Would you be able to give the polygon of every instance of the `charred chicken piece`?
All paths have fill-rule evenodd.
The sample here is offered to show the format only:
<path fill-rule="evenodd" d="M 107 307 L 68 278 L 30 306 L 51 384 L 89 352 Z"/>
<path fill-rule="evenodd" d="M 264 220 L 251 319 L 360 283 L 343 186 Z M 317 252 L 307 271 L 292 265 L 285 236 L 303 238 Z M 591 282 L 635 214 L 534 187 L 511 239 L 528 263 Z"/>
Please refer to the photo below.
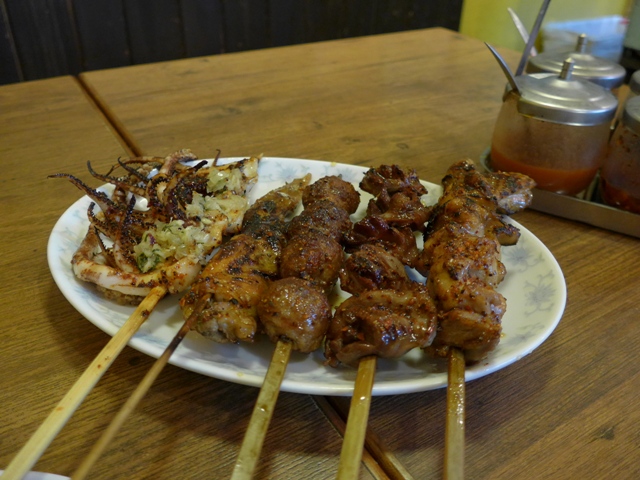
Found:
<path fill-rule="evenodd" d="M 415 170 L 406 171 L 395 165 L 383 165 L 375 169 L 370 169 L 365 175 L 360 185 L 363 190 L 374 195 L 374 199 L 370 200 L 367 211 L 367 217 L 377 216 L 393 227 L 409 227 L 413 230 L 423 230 L 429 215 L 430 209 L 421 202 L 421 197 L 427 193 L 426 189 L 420 182 Z"/>
<path fill-rule="evenodd" d="M 281 267 L 281 277 L 297 277 L 311 281 L 327 294 L 331 291 L 338 278 L 340 268 L 344 260 L 344 253 L 340 241 L 352 225 L 348 214 L 358 208 L 354 199 L 359 199 L 359 194 L 353 186 L 339 177 L 330 176 L 322 178 L 305 188 L 303 195 L 304 210 L 291 221 L 287 230 L 288 240 L 283 252 Z"/>
<path fill-rule="evenodd" d="M 379 245 L 375 244 L 364 244 L 351 254 L 340 271 L 340 281 L 341 289 L 353 295 L 376 289 L 391 289 L 410 281 L 404 266 L 400 260 Z"/>
<path fill-rule="evenodd" d="M 506 300 L 496 289 L 507 271 L 500 260 L 500 246 L 496 239 L 474 236 L 452 224 L 439 230 L 431 237 L 426 245 L 426 250 L 431 259 L 427 285 L 437 304 L 439 313 L 438 333 L 429 351 L 439 356 L 448 354 L 448 347 L 454 346 L 462 349 L 468 362 L 479 361 L 498 345 L 501 333 L 501 320 L 506 310 Z"/>
<path fill-rule="evenodd" d="M 408 266 L 414 266 L 420 254 L 414 233 L 410 228 L 399 228 L 393 227 L 380 217 L 373 215 L 365 217 L 353 225 L 352 229 L 345 237 L 346 250 L 350 253 L 360 246 L 367 244 L 375 244 L 380 246 L 389 252 L 397 258 L 404 264 Z"/>
<path fill-rule="evenodd" d="M 397 192 L 390 195 L 387 191 L 383 190 L 375 199 L 370 200 L 367 210 L 367 216 L 376 216 L 380 218 L 390 225 L 397 227 L 407 227 L 417 231 L 422 231 L 430 215 L 430 209 L 425 206 L 421 201 L 421 196 L 427 192 L 425 188 L 425 193 L 418 195 L 415 191 L 411 190 L 407 192 Z"/>
<path fill-rule="evenodd" d="M 513 245 L 517 243 L 520 233 L 517 228 L 505 221 L 502 216 L 496 213 L 495 209 L 488 209 L 474 199 L 467 197 L 453 197 L 446 201 L 442 201 L 435 207 L 430 221 L 425 232 L 425 239 L 447 225 L 456 225 L 471 235 L 480 236 L 486 236 L 497 239 L 501 245 Z"/>
<path fill-rule="evenodd" d="M 329 328 L 325 345 L 325 355 L 328 364 L 335 367 L 341 363 L 357 368 L 360 359 L 373 354 L 383 358 L 397 358 L 414 348 L 424 348 L 430 344 L 434 336 L 437 322 L 435 306 L 425 286 L 416 284 L 411 290 L 387 289 L 373 290 L 348 298 L 337 308 Z"/>
<path fill-rule="evenodd" d="M 275 343 L 282 339 L 292 342 L 293 349 L 304 353 L 312 352 L 320 347 L 332 316 L 332 310 L 326 295 L 310 282 L 303 279 L 291 277 L 271 282 L 258 303 L 258 314 L 263 327 L 270 340 Z"/>
<path fill-rule="evenodd" d="M 287 217 L 296 209 L 302 199 L 302 189 L 309 183 L 310 175 L 270 192 L 256 201 L 245 214 L 241 233 L 233 237 L 218 250 L 180 301 L 184 317 L 188 318 L 199 298 L 206 294 L 211 294 L 211 299 L 198 317 L 195 328 L 202 335 L 220 343 L 244 341 L 253 341 L 258 329 L 256 306 L 268 286 L 267 280 L 277 276 L 280 257 L 283 248 Z"/>
<path fill-rule="evenodd" d="M 280 270 L 280 276 L 285 277 L 297 277 L 308 281 L 314 284 L 327 294 L 331 291 L 336 282 L 341 267 L 344 261 L 344 252 L 342 246 L 336 241 L 328 236 L 320 234 L 310 234 L 306 236 L 298 235 L 289 240 L 284 248 Z"/>
<path fill-rule="evenodd" d="M 478 236 L 468 232 L 461 226 L 454 224 L 449 224 L 436 231 L 428 239 L 424 246 L 423 254 L 426 259 L 427 275 L 446 275 L 454 281 L 464 281 L 468 279 L 478 279 L 493 287 L 497 287 L 507 273 L 505 267 L 500 260 L 500 244 L 495 238 L 484 236 Z"/>
<path fill-rule="evenodd" d="M 376 197 L 385 192 L 390 196 L 395 193 L 399 192 L 410 193 L 412 192 L 419 196 L 423 195 L 427 193 L 426 188 L 422 185 L 416 172 L 412 169 L 407 171 L 396 165 L 383 165 L 377 168 L 371 168 L 365 174 L 360 184 L 360 188 Z"/>
<path fill-rule="evenodd" d="M 496 213 L 510 215 L 524 210 L 532 201 L 532 190 L 535 186 L 535 182 L 529 177 L 523 174 L 517 173 L 492 172 L 486 173 L 479 172 L 471 160 L 462 160 L 451 166 L 442 181 L 444 191 L 442 197 L 443 203 L 455 197 L 472 199 L 482 206 Z"/>
<path fill-rule="evenodd" d="M 402 202 L 413 192 L 422 195 L 427 193 L 415 176 L 405 174 L 397 167 L 383 166 L 376 170 L 369 170 L 361 185 L 378 195 L 376 200 L 370 202 L 367 216 L 355 225 L 350 238 L 362 237 L 362 244 L 351 248 L 351 254 L 340 272 L 341 288 L 353 295 L 338 306 L 328 331 L 325 346 L 325 356 L 329 365 L 334 366 L 341 364 L 357 367 L 361 358 L 372 355 L 384 358 L 397 358 L 414 348 L 425 348 L 432 342 L 437 324 L 435 305 L 426 286 L 413 281 L 408 277 L 404 263 L 411 264 L 406 254 L 411 251 L 414 259 L 418 254 L 413 231 L 417 224 L 400 222 L 400 227 L 392 227 L 382 216 L 381 209 L 386 209 L 398 202 L 398 211 L 402 211 Z M 423 213 L 428 210 L 420 203 Z"/>
<path fill-rule="evenodd" d="M 406 265 L 413 266 L 419 254 L 413 231 L 423 231 L 426 223 L 430 216 L 430 208 L 422 204 L 421 197 L 427 193 L 426 189 L 420 182 L 414 170 L 405 171 L 397 166 L 382 165 L 376 169 L 368 170 L 360 184 L 360 188 L 375 196 L 369 202 L 366 216 L 354 225 L 352 230 L 345 238 L 346 251 L 351 252 L 358 246 L 367 243 L 375 243 L 390 251 Z"/>
<path fill-rule="evenodd" d="M 201 312 L 195 325 L 195 330 L 204 336 L 220 343 L 244 341 L 252 341 L 258 329 L 255 307 L 268 286 L 267 277 L 277 275 L 277 263 L 278 251 L 264 238 L 257 238 L 247 234 L 238 234 L 220 248 L 181 301 L 184 317 L 188 317 L 199 298 L 206 293 L 213 293 L 213 298 Z M 278 234 L 276 228 L 273 239 Z"/>
<path fill-rule="evenodd" d="M 292 219 L 287 229 L 287 237 L 292 238 L 297 236 L 320 235 L 326 236 L 337 242 L 341 242 L 344 234 L 351 229 L 352 224 L 347 211 L 330 200 L 324 199 L 318 199 L 312 203 L 308 203 L 301 214 Z M 347 184 L 354 190 L 352 185 Z"/>
<path fill-rule="evenodd" d="M 345 181 L 339 176 L 332 175 L 324 177 L 315 182 L 304 191 L 302 201 L 305 209 L 319 201 L 330 201 L 338 207 L 344 210 L 348 214 L 353 214 L 358 208 L 360 201 L 360 195 L 351 184 Z"/>

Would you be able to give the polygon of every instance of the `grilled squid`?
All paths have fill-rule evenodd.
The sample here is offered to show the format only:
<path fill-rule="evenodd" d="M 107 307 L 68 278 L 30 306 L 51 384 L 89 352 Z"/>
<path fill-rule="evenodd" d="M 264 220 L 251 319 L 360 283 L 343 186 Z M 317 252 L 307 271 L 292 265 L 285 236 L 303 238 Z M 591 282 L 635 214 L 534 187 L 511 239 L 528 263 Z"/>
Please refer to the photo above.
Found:
<path fill-rule="evenodd" d="M 91 188 L 76 177 L 66 174 L 52 175 L 68 179 L 92 199 L 87 214 L 90 224 L 86 235 L 71 261 L 74 274 L 81 280 L 93 283 L 108 297 L 122 303 L 139 303 L 154 286 L 164 286 L 170 294 L 183 291 L 195 280 L 207 257 L 222 241 L 224 237 L 238 231 L 248 204 L 246 196 L 257 180 L 259 158 L 252 158 L 221 166 L 198 160 L 189 150 L 181 150 L 165 158 L 153 157 L 136 157 L 125 161 L 121 160 L 106 174 L 100 174 L 88 167 L 93 176 L 112 185 L 112 194 Z"/>

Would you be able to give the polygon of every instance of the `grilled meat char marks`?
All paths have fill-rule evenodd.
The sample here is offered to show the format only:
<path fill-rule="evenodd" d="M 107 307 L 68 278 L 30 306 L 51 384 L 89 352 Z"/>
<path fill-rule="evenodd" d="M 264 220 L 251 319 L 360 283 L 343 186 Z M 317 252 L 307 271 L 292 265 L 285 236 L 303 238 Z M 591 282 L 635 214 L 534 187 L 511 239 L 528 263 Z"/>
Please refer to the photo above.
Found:
<path fill-rule="evenodd" d="M 506 301 L 496 290 L 507 272 L 500 260 L 500 247 L 517 243 L 519 231 L 502 217 L 524 209 L 530 201 L 533 182 L 526 176 L 515 174 L 480 174 L 469 160 L 452 165 L 443 181 L 443 195 L 435 207 L 425 207 L 420 198 L 427 193 L 413 171 L 407 172 L 393 165 L 368 170 L 359 187 L 375 196 L 368 203 L 366 217 L 352 226 L 349 216 L 356 211 L 360 198 L 353 186 L 338 177 L 326 177 L 291 194 L 303 202 L 303 212 L 286 225 L 285 218 L 293 209 L 282 210 L 283 198 L 270 197 L 246 212 L 242 233 L 223 246 L 181 302 L 186 316 L 201 294 L 212 293 L 214 298 L 203 312 L 196 329 L 217 341 L 251 340 L 262 328 L 272 341 L 291 341 L 293 348 L 306 353 L 319 348 L 326 332 L 325 353 L 328 365 L 356 365 L 363 356 L 374 354 L 384 358 L 397 358 L 413 348 L 423 348 L 429 355 L 444 356 L 452 346 L 463 350 L 469 363 L 480 360 L 498 344 Z M 336 308 L 333 320 L 327 297 L 339 276 L 343 290 L 353 295 Z M 410 280 L 404 266 L 414 268 L 428 278 L 426 285 Z M 416 232 L 423 232 L 424 246 L 421 251 L 416 244 Z M 342 246 L 350 255 L 347 261 Z"/>
<path fill-rule="evenodd" d="M 242 231 L 220 247 L 180 302 L 185 318 L 190 315 L 199 298 L 207 293 L 213 296 L 199 315 L 194 329 L 204 336 L 218 342 L 253 341 L 259 329 L 256 307 L 268 287 L 268 279 L 277 277 L 284 241 L 287 217 L 291 215 L 300 204 L 302 197 L 302 190 L 309 182 L 311 176 L 306 176 L 268 193 L 259 199 L 248 209 L 243 220 Z"/>
<path fill-rule="evenodd" d="M 413 171 L 405 172 L 396 166 L 384 166 L 368 171 L 360 185 L 362 189 L 376 196 L 368 204 L 366 217 L 356 224 L 345 240 L 350 255 L 340 273 L 341 288 L 353 295 L 337 307 L 324 347 L 328 365 L 336 366 L 342 363 L 356 368 L 361 358 L 372 355 L 384 358 L 397 358 L 414 348 L 423 348 L 429 345 L 434 337 L 436 326 L 436 312 L 435 305 L 426 287 L 410 279 L 404 265 L 413 265 L 419 254 L 413 230 L 422 231 L 430 210 L 422 204 L 420 197 L 427 193 Z"/>
<path fill-rule="evenodd" d="M 287 230 L 287 242 L 282 260 L 280 273 L 282 277 L 298 277 L 312 282 L 320 287 L 327 295 L 335 284 L 339 270 L 344 260 L 344 253 L 341 242 L 343 235 L 350 229 L 352 224 L 349 217 L 350 212 L 332 201 L 321 197 L 316 192 L 315 196 L 307 196 L 307 202 L 301 214 L 292 219 Z M 359 196 L 351 184 L 344 182 L 358 198 Z M 336 181 L 331 183 L 336 188 Z"/>
<path fill-rule="evenodd" d="M 325 294 L 309 281 L 295 277 L 290 277 L 271 282 L 259 303 L 257 309 L 259 317 L 265 332 L 273 343 L 283 339 L 292 343 L 292 348 L 303 353 L 312 352 L 320 347 L 332 315 L 331 306 Z"/>
<path fill-rule="evenodd" d="M 283 339 L 292 343 L 292 348 L 302 352 L 311 352 L 321 346 L 332 315 L 331 307 L 327 296 L 334 287 L 345 256 L 340 242 L 343 236 L 351 227 L 349 215 L 357 209 L 360 199 L 359 194 L 351 184 L 336 176 L 326 176 L 305 188 L 302 199 L 304 210 L 289 223 L 280 266 L 280 280 L 271 282 L 258 306 L 259 319 L 271 341 L 276 342 Z"/>
<path fill-rule="evenodd" d="M 340 268 L 344 260 L 344 253 L 340 242 L 352 226 L 349 215 L 355 212 L 359 204 L 360 195 L 351 184 L 336 176 L 326 176 L 307 187 L 303 193 L 303 211 L 291 221 L 287 230 L 287 242 L 283 252 L 281 270 L 281 277 L 297 277 L 310 281 L 328 294 L 337 280 Z"/>
<path fill-rule="evenodd" d="M 337 366 L 341 363 L 357 368 L 360 359 L 366 356 L 373 355 L 383 358 L 399 358 L 413 348 L 422 348 L 430 344 L 435 332 L 436 319 L 435 306 L 425 286 L 416 284 L 414 288 L 369 290 L 357 295 L 352 296 L 343 302 L 336 311 L 328 332 L 325 347 L 325 355 L 330 366 Z"/>
<path fill-rule="evenodd" d="M 421 202 L 421 197 L 427 193 L 427 189 L 423 186 L 414 170 L 405 171 L 397 166 L 382 165 L 376 169 L 368 170 L 360 184 L 361 188 L 375 197 L 369 201 L 367 212 L 367 218 L 376 217 L 381 219 L 390 225 L 400 228 L 407 227 L 415 231 L 422 231 L 431 211 Z"/>
<path fill-rule="evenodd" d="M 352 224 L 349 216 L 350 212 L 339 206 L 330 200 L 324 199 L 319 199 L 311 203 L 307 203 L 302 213 L 292 219 L 287 228 L 287 238 L 291 239 L 297 236 L 306 236 L 312 233 L 317 233 L 328 237 L 338 242 L 342 241 L 343 235 L 351 229 Z"/>
<path fill-rule="evenodd" d="M 375 169 L 369 169 L 365 174 L 359 188 L 375 196 L 368 203 L 366 216 L 354 225 L 352 231 L 345 238 L 346 249 L 350 254 L 361 245 L 371 243 L 379 244 L 406 265 L 413 268 L 419 256 L 419 251 L 413 231 L 423 231 L 430 214 L 430 208 L 422 204 L 421 197 L 427 193 L 414 170 L 406 172 L 399 167 L 383 165 Z"/>
<path fill-rule="evenodd" d="M 313 233 L 306 236 L 297 236 L 289 240 L 284 250 L 283 260 L 280 273 L 283 278 L 290 277 L 297 277 L 311 282 L 327 294 L 331 291 L 337 279 L 339 270 L 344 260 L 344 253 L 341 245 L 330 237 Z"/>
<path fill-rule="evenodd" d="M 364 244 L 349 256 L 340 272 L 340 284 L 343 291 L 356 295 L 368 290 L 391 288 L 408 280 L 405 268 L 401 261 L 378 244 Z"/>
<path fill-rule="evenodd" d="M 339 176 L 331 175 L 322 178 L 312 184 L 304 191 L 302 201 L 305 208 L 307 208 L 313 204 L 323 200 L 328 200 L 338 207 L 350 214 L 354 214 L 360 203 L 360 196 L 350 183 L 346 182 Z"/>
<path fill-rule="evenodd" d="M 503 220 L 502 215 L 515 213 L 523 209 L 530 203 L 532 196 L 531 191 L 535 184 L 530 178 L 520 174 L 491 173 L 483 174 L 477 171 L 472 161 L 465 160 L 452 165 L 443 180 L 443 194 L 434 209 L 424 236 L 424 248 L 415 266 L 417 270 L 428 278 L 427 285 L 438 309 L 438 328 L 435 340 L 425 351 L 434 356 L 446 356 L 452 346 L 463 351 L 467 362 L 472 363 L 482 360 L 499 342 L 502 330 L 501 320 L 506 309 L 506 299 L 495 290 L 506 274 L 506 270 L 500 259 L 501 245 L 514 245 L 520 236 L 517 228 Z"/>

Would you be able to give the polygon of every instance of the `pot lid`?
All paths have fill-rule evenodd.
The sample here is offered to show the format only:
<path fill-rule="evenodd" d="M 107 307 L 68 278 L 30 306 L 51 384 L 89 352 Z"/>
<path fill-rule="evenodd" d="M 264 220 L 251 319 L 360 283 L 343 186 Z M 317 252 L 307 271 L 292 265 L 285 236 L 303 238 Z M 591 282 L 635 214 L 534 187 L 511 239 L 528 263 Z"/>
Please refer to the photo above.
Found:
<path fill-rule="evenodd" d="M 607 89 L 613 89 L 618 87 L 623 84 L 626 74 L 626 70 L 620 65 L 614 62 L 604 58 L 595 56 L 586 52 L 587 38 L 584 34 L 579 36 L 575 51 L 571 52 L 543 52 L 530 59 L 527 65 L 527 73 L 534 73 L 544 72 L 551 73 L 560 73 L 564 62 L 567 58 L 571 58 L 575 62 L 573 73 L 574 77 L 578 77 L 595 83 Z"/>
<path fill-rule="evenodd" d="M 532 116 L 542 120 L 569 125 L 598 125 L 613 120 L 618 104 L 617 98 L 607 89 L 588 81 L 573 77 L 572 73 L 573 65 L 573 60 L 569 59 L 564 62 L 560 75 L 553 73 L 537 73 L 516 77 L 518 87 L 521 93 L 517 107 L 521 114 Z"/>

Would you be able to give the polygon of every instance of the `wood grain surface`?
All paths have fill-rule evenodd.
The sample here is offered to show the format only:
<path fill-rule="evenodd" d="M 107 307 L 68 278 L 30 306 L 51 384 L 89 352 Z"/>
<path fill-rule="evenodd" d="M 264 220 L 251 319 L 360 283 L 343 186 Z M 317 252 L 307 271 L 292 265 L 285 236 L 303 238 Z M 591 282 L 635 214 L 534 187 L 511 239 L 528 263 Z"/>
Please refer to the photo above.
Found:
<path fill-rule="evenodd" d="M 372 166 L 391 162 L 415 168 L 425 180 L 438 183 L 449 164 L 463 157 L 478 159 L 488 145 L 506 80 L 484 43 L 441 28 L 128 68 L 84 74 L 81 79 L 144 152 L 164 152 L 187 146 L 202 155 L 219 149 L 227 156 L 263 153 L 269 156 L 300 157 Z M 559 327 L 540 348 L 511 366 L 467 385 L 466 474 L 472 479 L 589 478 L 634 478 L 640 475 L 640 432 L 637 409 L 632 408 L 640 388 L 637 370 L 628 362 L 639 353 L 640 240 L 532 210 L 515 217 L 547 245 L 565 272 L 569 301 Z M 373 399 L 369 426 L 415 478 L 442 478 L 446 391 L 435 391 Z M 498 49 L 512 68 L 518 64 L 519 53 Z M 346 415 L 349 398 L 330 399 Z"/>
<path fill-rule="evenodd" d="M 504 86 L 504 76 L 484 44 L 443 29 L 434 29 L 294 46 L 86 73 L 80 78 L 107 110 L 109 116 L 123 126 L 124 132 L 139 151 L 161 153 L 189 147 L 200 156 L 213 155 L 219 148 L 224 156 L 257 155 L 315 159 L 363 165 L 375 165 L 389 161 L 415 168 L 425 179 L 438 182 L 450 163 L 464 156 L 477 158 L 488 145 Z"/>
<path fill-rule="evenodd" d="M 190 148 L 201 157 L 213 156 L 219 148 L 224 156 L 264 155 L 316 159 L 368 166 L 390 163 L 415 168 L 423 179 L 437 183 L 451 163 L 463 157 L 479 158 L 489 142 L 506 80 L 483 43 L 444 29 L 430 29 L 83 73 L 79 81 L 92 98 L 86 98 L 71 78 L 0 87 L 3 174 L 2 265 L 2 318 L 5 343 L 0 351 L 0 467 L 10 459 L 105 342 L 107 337 L 80 316 L 63 298 L 48 274 L 45 252 L 46 238 L 59 214 L 80 194 L 63 181 L 46 180 L 40 171 L 63 170 L 86 176 L 83 163 L 89 159 L 104 166 L 126 152 L 123 141 L 136 153 L 165 155 L 179 148 Z M 639 354 L 640 240 L 535 211 L 526 211 L 515 218 L 545 243 L 564 270 L 569 298 L 559 327 L 542 346 L 509 367 L 467 384 L 465 473 L 469 479 L 602 478 L 631 479 L 640 477 L 640 413 L 635 406 L 640 387 L 640 375 L 632 360 Z M 168 366 L 96 469 L 95 478 L 229 478 L 258 390 L 227 383 Z M 282 392 L 266 440 L 258 478 L 335 478 L 349 398 L 315 398 Z M 441 479 L 444 447 L 446 390 L 372 398 L 368 440 L 381 465 L 395 463 L 415 479 Z M 152 363 L 150 358 L 127 348 L 36 467 L 40 470 L 69 475 Z M 361 478 L 386 478 L 366 451 Z M 513 68 L 519 53 L 499 50 Z"/>
<path fill-rule="evenodd" d="M 89 160 L 100 171 L 130 152 L 73 77 L 58 78 L 0 87 L 0 154 L 3 162 L 0 233 L 1 256 L 0 317 L 3 331 L 0 355 L 0 469 L 4 469 L 110 338 L 84 319 L 61 294 L 48 271 L 46 251 L 47 239 L 58 217 L 82 194 L 66 180 L 46 178 L 49 174 L 67 171 L 96 186 L 101 183 L 89 177 L 85 163 Z M 259 389 L 223 382 L 168 366 L 113 442 L 114 446 L 103 456 L 89 478 L 103 479 L 164 479 L 226 478 L 230 477 Z M 282 393 L 279 398 L 271 429 L 267 435 L 256 478 L 330 478 L 337 469 L 342 441 L 338 431 L 310 396 Z M 33 469 L 70 476 L 152 364 L 152 359 L 126 347 Z M 368 456 L 365 460 L 374 473 L 363 467 L 360 478 L 385 478 Z"/>

